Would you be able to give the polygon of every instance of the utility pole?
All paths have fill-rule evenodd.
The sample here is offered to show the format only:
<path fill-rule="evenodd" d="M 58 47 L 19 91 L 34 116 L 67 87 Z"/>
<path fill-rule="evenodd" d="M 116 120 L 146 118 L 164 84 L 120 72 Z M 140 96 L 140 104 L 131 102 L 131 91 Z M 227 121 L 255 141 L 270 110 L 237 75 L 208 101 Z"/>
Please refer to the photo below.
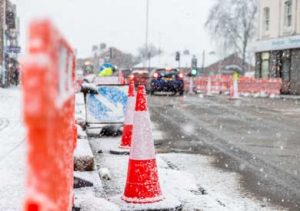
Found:
<path fill-rule="evenodd" d="M 150 69 L 150 62 L 149 47 L 148 38 L 149 40 L 149 0 L 146 0 L 146 30 L 145 39 L 146 55 L 146 65 L 148 65 L 148 72 Z"/>
<path fill-rule="evenodd" d="M 204 70 L 205 68 L 205 60 L 206 52 L 204 49 L 202 56 L 202 69 L 203 73 L 206 71 Z"/>
<path fill-rule="evenodd" d="M 6 84 L 6 79 L 5 54 L 5 35 L 6 17 L 6 0 L 0 0 L 0 63 L 2 80 L 0 83 L 3 86 L 7 85 Z"/>

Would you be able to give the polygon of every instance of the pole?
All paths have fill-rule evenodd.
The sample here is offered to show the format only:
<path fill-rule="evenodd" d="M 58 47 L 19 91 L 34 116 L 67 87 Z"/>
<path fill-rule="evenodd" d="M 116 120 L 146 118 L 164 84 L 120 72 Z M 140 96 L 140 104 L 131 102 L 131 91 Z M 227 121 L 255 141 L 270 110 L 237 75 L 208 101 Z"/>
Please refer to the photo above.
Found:
<path fill-rule="evenodd" d="M 202 70 L 204 74 L 205 71 L 205 59 L 206 53 L 204 49 L 202 57 Z"/>
<path fill-rule="evenodd" d="M 0 0 L 0 65 L 2 65 L 1 72 L 2 77 L 2 81 L 1 82 L 2 86 L 5 86 L 6 84 L 6 82 L 5 77 L 6 79 L 5 70 L 5 48 L 4 50 L 5 46 L 4 47 L 5 43 L 5 23 L 6 5 L 6 0 Z"/>
<path fill-rule="evenodd" d="M 148 47 L 149 43 L 148 45 L 149 33 L 149 0 L 146 0 L 146 27 L 145 40 L 146 56 L 146 65 L 148 61 L 148 70 L 150 69 L 149 56 L 149 52 L 147 51 L 149 51 Z"/>

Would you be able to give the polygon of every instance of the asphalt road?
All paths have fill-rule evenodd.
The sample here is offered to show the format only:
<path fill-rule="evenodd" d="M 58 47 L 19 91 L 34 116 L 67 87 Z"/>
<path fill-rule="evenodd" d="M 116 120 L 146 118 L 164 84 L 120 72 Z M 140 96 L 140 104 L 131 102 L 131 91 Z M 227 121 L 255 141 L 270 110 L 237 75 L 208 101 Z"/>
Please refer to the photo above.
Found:
<path fill-rule="evenodd" d="M 199 96 L 171 97 L 162 96 L 151 96 L 148 98 L 151 114 L 151 120 L 155 123 L 159 125 L 161 130 L 165 132 L 166 136 L 163 140 L 158 143 L 158 150 L 162 151 L 184 153 L 197 153 L 214 156 L 216 161 L 215 165 L 227 171 L 239 172 L 242 176 L 241 184 L 245 192 L 251 192 L 260 200 L 266 200 L 292 210 L 300 210 L 300 112 L 299 101 L 295 100 L 271 99 L 245 98 L 235 101 L 230 100 L 224 96 L 204 98 Z"/>

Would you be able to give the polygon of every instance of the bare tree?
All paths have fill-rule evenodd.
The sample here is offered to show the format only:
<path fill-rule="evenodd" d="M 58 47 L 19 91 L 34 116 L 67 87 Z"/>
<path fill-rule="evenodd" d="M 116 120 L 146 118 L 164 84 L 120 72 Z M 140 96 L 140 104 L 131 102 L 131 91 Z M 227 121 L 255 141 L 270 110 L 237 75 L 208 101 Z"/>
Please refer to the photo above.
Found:
<path fill-rule="evenodd" d="M 153 45 L 152 44 L 148 46 L 148 48 L 145 46 L 138 48 L 138 57 L 140 61 L 143 61 L 149 58 L 152 58 L 156 56 L 161 54 L 162 53 L 161 49 L 157 48 Z"/>
<path fill-rule="evenodd" d="M 254 38 L 256 27 L 255 22 L 257 11 L 257 0 L 217 0 L 217 1 L 211 10 L 205 25 L 208 29 L 213 39 L 220 45 L 227 50 L 232 50 L 241 54 L 244 63 L 246 59 L 246 54 L 249 43 Z"/>

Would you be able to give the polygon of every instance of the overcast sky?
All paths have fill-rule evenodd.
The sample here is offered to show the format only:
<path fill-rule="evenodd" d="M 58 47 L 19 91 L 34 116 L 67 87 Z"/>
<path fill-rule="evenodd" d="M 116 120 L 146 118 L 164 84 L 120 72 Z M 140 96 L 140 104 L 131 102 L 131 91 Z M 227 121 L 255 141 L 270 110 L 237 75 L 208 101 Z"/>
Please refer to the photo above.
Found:
<path fill-rule="evenodd" d="M 21 43 L 24 47 L 26 31 L 28 24 L 33 18 L 40 17 L 48 17 L 52 19 L 60 30 L 74 47 L 78 50 L 79 56 L 91 56 L 91 45 L 105 42 L 109 46 L 114 46 L 124 51 L 136 54 L 137 48 L 145 43 L 145 16 L 146 0 L 14 0 L 17 5 L 18 15 L 21 21 Z M 212 43 L 204 26 L 210 8 L 214 1 L 210 0 L 150 0 L 150 42 L 169 53 L 179 50 L 190 49 L 193 54 L 201 55 L 201 53 L 204 49 L 210 51 L 214 50 Z"/>

